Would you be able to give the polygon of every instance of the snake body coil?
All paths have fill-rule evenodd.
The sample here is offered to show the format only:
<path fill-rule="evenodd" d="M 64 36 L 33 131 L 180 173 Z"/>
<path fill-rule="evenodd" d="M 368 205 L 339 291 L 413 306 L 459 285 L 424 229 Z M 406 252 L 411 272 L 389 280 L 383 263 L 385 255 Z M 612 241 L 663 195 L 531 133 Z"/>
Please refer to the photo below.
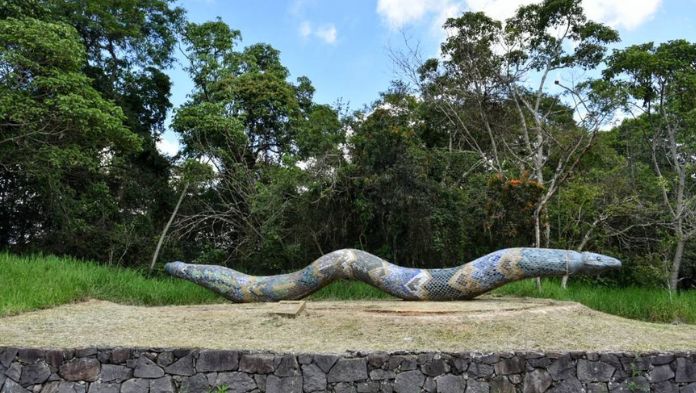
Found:
<path fill-rule="evenodd" d="M 497 251 L 457 267 L 437 269 L 406 268 L 395 265 L 367 252 L 353 249 L 338 250 L 322 256 L 303 269 L 293 273 L 270 276 L 252 276 L 222 266 L 188 264 L 181 262 L 166 263 L 165 270 L 170 274 L 196 283 L 221 294 L 234 302 L 262 302 L 300 299 L 339 279 L 357 279 L 380 289 L 398 298 L 409 300 L 463 300 L 470 299 L 507 283 L 525 278 L 563 275 L 583 272 L 591 273 L 621 266 L 621 262 L 614 258 L 594 253 L 552 249 L 528 248 L 511 248 Z"/>

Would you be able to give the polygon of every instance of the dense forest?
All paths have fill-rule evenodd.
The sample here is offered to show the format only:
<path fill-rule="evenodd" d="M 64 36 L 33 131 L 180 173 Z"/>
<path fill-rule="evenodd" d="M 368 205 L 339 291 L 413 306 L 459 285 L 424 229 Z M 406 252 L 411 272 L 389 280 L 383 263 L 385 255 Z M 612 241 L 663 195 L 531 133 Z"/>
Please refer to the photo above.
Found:
<path fill-rule="evenodd" d="M 416 52 L 392 53 L 400 75 L 370 106 L 356 111 L 315 102 L 313 85 L 307 77 L 290 75 L 278 51 L 266 43 L 241 43 L 241 33 L 220 20 L 192 24 L 172 0 L 0 0 L 0 249 L 21 253 L 48 253 L 101 261 L 106 264 L 160 269 L 162 262 L 176 259 L 227 265 L 252 273 L 275 273 L 302 267 L 321 254 L 345 247 L 361 248 L 404 266 L 440 267 L 457 265 L 502 247 L 531 246 L 596 251 L 623 259 L 624 269 L 596 280 L 614 285 L 637 285 L 686 289 L 696 287 L 696 172 L 696 43 L 679 40 L 622 47 L 616 30 L 586 18 L 579 0 L 549 0 L 521 7 L 512 18 L 500 22 L 480 13 L 468 12 L 446 21 L 447 34 L 437 58 L 423 58 Z M 194 87 L 184 105 L 174 108 L 170 100 L 171 81 L 167 73 L 180 49 Z M 162 155 L 156 147 L 170 120 L 183 148 L 175 158 Z"/>

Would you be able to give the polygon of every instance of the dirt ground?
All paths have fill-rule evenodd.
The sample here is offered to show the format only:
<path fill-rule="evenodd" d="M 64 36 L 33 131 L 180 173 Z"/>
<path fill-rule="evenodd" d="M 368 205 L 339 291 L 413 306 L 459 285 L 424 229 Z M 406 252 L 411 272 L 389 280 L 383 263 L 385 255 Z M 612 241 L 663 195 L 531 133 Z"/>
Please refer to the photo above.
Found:
<path fill-rule="evenodd" d="M 296 352 L 340 353 L 349 350 L 477 351 L 560 350 L 622 351 L 696 350 L 696 326 L 659 324 L 634 321 L 593 311 L 577 303 L 535 299 L 484 298 L 473 301 L 448 302 L 364 301 L 323 301 L 307 302 L 305 312 L 295 318 L 282 317 L 273 313 L 289 306 L 276 303 L 151 307 L 121 305 L 103 301 L 91 301 L 23 314 L 0 319 L 0 346 L 26 346 L 56 348 L 98 346 L 223 348 Z"/>

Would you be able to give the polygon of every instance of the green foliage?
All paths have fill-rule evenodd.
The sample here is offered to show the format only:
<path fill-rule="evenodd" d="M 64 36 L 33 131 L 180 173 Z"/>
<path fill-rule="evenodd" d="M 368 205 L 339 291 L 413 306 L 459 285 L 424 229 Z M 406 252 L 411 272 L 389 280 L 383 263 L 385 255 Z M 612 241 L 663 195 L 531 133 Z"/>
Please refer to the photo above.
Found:
<path fill-rule="evenodd" d="M 209 390 L 209 393 L 227 393 L 229 390 L 229 386 L 225 384 L 221 384 L 223 385 L 219 385 Z"/>
<path fill-rule="evenodd" d="M 116 150 L 132 150 L 138 148 L 140 140 L 123 126 L 123 115 L 120 109 L 104 99 L 90 86 L 89 81 L 80 70 L 85 60 L 85 53 L 73 28 L 64 24 L 48 23 L 32 19 L 5 19 L 0 24 L 0 63 L 3 69 L 0 79 L 0 113 L 3 130 L 3 145 L 11 142 L 22 147 L 31 142 L 39 141 L 38 146 L 51 150 L 49 138 L 66 139 L 65 144 L 78 141 L 94 148 L 108 148 Z M 91 159 L 87 166 L 94 168 L 100 165 L 96 157 L 87 158 L 76 147 L 65 151 L 58 149 L 49 153 L 49 162 L 57 165 Z"/>
<path fill-rule="evenodd" d="M 417 70 L 423 103 L 437 121 L 442 123 L 440 142 L 447 141 L 447 148 L 468 151 L 478 155 L 481 171 L 499 175 L 506 179 L 521 179 L 527 176 L 540 187 L 519 187 L 515 193 L 505 192 L 504 185 L 488 182 L 487 222 L 488 230 L 507 239 L 507 244 L 550 246 L 554 223 L 549 220 L 549 206 L 558 192 L 575 174 L 576 168 L 591 148 L 603 118 L 613 109 L 610 98 L 589 91 L 589 83 L 584 82 L 564 87 L 558 79 L 552 88 L 550 81 L 558 72 L 597 67 L 603 60 L 607 45 L 618 40 L 618 34 L 607 26 L 587 20 L 579 0 L 549 0 L 520 7 L 514 15 L 503 23 L 480 13 L 467 12 L 458 17 L 447 19 L 444 27 L 452 32 L 441 46 L 442 58 L 428 60 Z"/>
<path fill-rule="evenodd" d="M 117 65 L 128 67 L 135 64 L 145 66 L 158 66 L 171 61 L 171 52 L 176 42 L 175 35 L 176 29 L 183 16 L 183 10 L 179 8 L 171 8 L 172 0 L 108 0 L 104 1 L 84 0 L 79 1 L 59 0 L 49 0 L 47 6 L 55 18 L 72 22 L 85 40 L 90 59 L 101 68 L 107 69 Z M 116 54 L 123 57 L 116 58 Z"/>
<path fill-rule="evenodd" d="M 0 20 L 0 61 L 3 71 L 0 80 L 0 193 L 1 240 L 3 245 L 12 244 L 16 246 L 43 247 L 60 252 L 70 249 L 76 254 L 81 254 L 77 250 L 87 244 L 76 244 L 75 236 L 85 233 L 94 234 L 102 229 L 104 218 L 118 213 L 108 182 L 108 172 L 121 156 L 140 150 L 141 139 L 124 126 L 125 116 L 120 108 L 104 98 L 90 84 L 90 80 L 80 71 L 86 56 L 74 28 L 62 23 L 49 23 L 29 18 Z M 32 221 L 30 226 L 21 225 L 29 216 Z"/>
<path fill-rule="evenodd" d="M 306 120 L 302 120 L 303 125 L 299 128 L 295 138 L 298 152 L 297 157 L 300 159 L 306 160 L 316 157 L 336 156 L 341 153 L 337 148 L 341 143 L 345 142 L 345 135 L 337 111 L 333 108 L 327 105 L 320 105 L 312 103 L 305 106 L 310 109 L 307 111 Z M 301 100 L 302 96 L 297 98 Z"/>
<path fill-rule="evenodd" d="M 587 20 L 581 5 L 581 0 L 546 0 L 538 4 L 531 4 L 519 8 L 514 16 L 508 20 L 505 27 L 507 43 L 517 43 L 521 49 L 512 53 L 509 60 L 520 65 L 528 62 L 529 66 L 537 70 L 542 70 L 549 66 L 554 69 L 579 67 L 586 69 L 594 68 L 602 62 L 607 44 L 619 41 L 619 33 L 605 25 Z M 575 42 L 570 53 L 563 45 L 566 39 Z M 562 35 L 559 37 L 555 29 L 561 29 Z"/>
<path fill-rule="evenodd" d="M 336 109 L 313 103 L 314 88 L 306 77 L 299 77 L 296 84 L 288 83 L 289 72 L 282 64 L 277 50 L 266 44 L 255 44 L 239 50 L 235 47 L 240 34 L 219 20 L 200 24 L 189 23 L 185 28 L 184 41 L 189 62 L 186 68 L 195 83 L 190 100 L 177 110 L 171 127 L 182 136 L 185 156 L 204 159 L 217 168 L 209 188 L 187 201 L 181 217 L 175 224 L 177 232 L 188 242 L 204 243 L 192 257 L 205 259 L 227 257 L 216 262 L 234 259 L 237 266 L 255 271 L 275 271 L 292 266 L 307 258 L 306 244 L 297 239 L 306 235 L 296 230 L 302 223 L 294 218 L 304 201 L 312 176 L 295 165 L 301 161 L 320 163 L 342 161 L 337 145 L 345 140 Z"/>
<path fill-rule="evenodd" d="M 53 0 L 43 2 L 29 1 L 1 2 L 0 7 L 6 44 L 0 50 L 0 60 L 3 64 L 2 93 L 0 100 L 2 168 L 0 172 L 0 187 L 3 191 L 0 217 L 4 219 L 0 225 L 0 247 L 39 250 L 131 264 L 143 259 L 154 245 L 153 239 L 163 223 L 175 198 L 169 187 L 170 164 L 156 149 L 156 140 L 164 129 L 164 121 L 171 104 L 169 100 L 170 80 L 163 71 L 171 63 L 176 34 L 183 19 L 183 10 L 172 6 L 169 0 L 125 1 L 75 1 Z"/>
<path fill-rule="evenodd" d="M 179 132 L 184 146 L 184 154 L 194 157 L 204 155 L 210 155 L 219 159 L 223 162 L 231 162 L 241 159 L 244 155 L 247 138 L 243 131 L 243 125 L 239 119 L 227 115 L 224 103 L 217 103 L 203 102 L 192 106 L 186 106 L 178 109 L 172 123 L 172 128 Z"/>
<path fill-rule="evenodd" d="M 353 245 L 380 255 L 403 265 L 442 266 L 450 261 L 466 258 L 477 251 L 470 246 L 473 232 L 466 224 L 476 225 L 467 213 L 472 210 L 467 188 L 460 182 L 461 170 L 469 164 L 466 155 L 426 147 L 425 138 L 432 136 L 431 131 L 421 119 L 421 106 L 414 97 L 397 85 L 373 105 L 369 114 L 356 113 L 347 121 L 354 134 L 348 139 L 350 161 L 337 174 L 331 193 L 324 193 L 325 211 L 345 209 L 356 213 L 343 216 L 336 214 L 332 217 L 333 225 L 323 224 L 326 228 L 324 236 L 330 238 L 347 238 L 344 244 Z M 342 231 L 331 232 L 331 226 Z M 319 214 L 316 220 L 323 220 Z"/>
<path fill-rule="evenodd" d="M 183 184 L 193 184 L 202 186 L 207 184 L 213 180 L 215 176 L 213 168 L 209 165 L 193 159 L 187 159 L 177 168 L 178 172 L 179 182 Z"/>
<path fill-rule="evenodd" d="M 221 20 L 200 24 L 190 23 L 185 28 L 184 37 L 189 63 L 186 68 L 195 84 L 191 100 L 178 110 L 173 123 L 173 128 L 182 135 L 189 155 L 202 154 L 201 149 L 205 149 L 205 154 L 214 154 L 216 158 L 222 156 L 222 150 L 229 149 L 231 157 L 220 157 L 225 160 L 239 162 L 245 160 L 248 166 L 252 166 L 258 161 L 277 163 L 287 154 L 296 153 L 294 139 L 305 115 L 300 100 L 311 102 L 312 87 L 307 78 L 301 78 L 297 87 L 286 81 L 289 73 L 280 60 L 280 52 L 266 44 L 254 44 L 241 51 L 235 50 L 235 42 L 241 38 L 239 32 L 230 28 Z"/>
<path fill-rule="evenodd" d="M 694 174 L 694 155 L 696 151 L 696 98 L 696 66 L 693 60 L 696 56 L 696 45 L 685 40 L 674 40 L 656 46 L 652 43 L 631 46 L 622 50 L 615 51 L 608 61 L 608 68 L 603 71 L 605 82 L 612 84 L 617 96 L 621 97 L 626 110 L 634 114 L 634 118 L 624 122 L 620 128 L 635 145 L 639 157 L 649 164 L 655 180 L 647 184 L 654 187 L 654 193 L 646 195 L 646 199 L 662 205 L 664 226 L 670 230 L 671 239 L 666 242 L 671 251 L 671 257 L 669 287 L 675 291 L 681 282 L 686 243 L 696 235 L 696 221 L 693 216 L 696 211 L 696 196 L 693 192 Z"/>

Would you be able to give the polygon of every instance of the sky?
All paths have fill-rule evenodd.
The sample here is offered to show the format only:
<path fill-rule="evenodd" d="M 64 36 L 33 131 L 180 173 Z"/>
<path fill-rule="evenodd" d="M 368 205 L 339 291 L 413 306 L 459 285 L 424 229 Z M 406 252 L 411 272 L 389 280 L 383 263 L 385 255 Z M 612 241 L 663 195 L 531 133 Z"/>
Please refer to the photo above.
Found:
<path fill-rule="evenodd" d="M 243 46 L 261 42 L 269 44 L 281 52 L 281 61 L 290 70 L 292 80 L 303 75 L 309 77 L 316 89 L 315 102 L 332 105 L 339 100 L 353 109 L 360 109 L 376 100 L 381 92 L 387 89 L 391 81 L 399 78 L 398 69 L 393 64 L 390 53 L 406 51 L 406 41 L 412 47 L 417 47 L 424 58 L 437 56 L 439 46 L 445 37 L 441 24 L 449 17 L 457 16 L 466 11 L 482 11 L 498 19 L 508 18 L 520 5 L 530 3 L 536 0 L 253 0 L 179 0 L 178 5 L 186 9 L 190 21 L 199 23 L 220 18 L 233 28 L 241 31 Z M 583 5 L 589 18 L 611 25 L 620 32 L 622 40 L 616 48 L 650 41 L 663 42 L 678 38 L 696 41 L 696 0 L 583 0 Z M 180 61 L 169 73 L 173 81 L 172 101 L 175 108 L 184 103 L 193 86 Z M 166 131 L 158 145 L 162 152 L 173 156 L 178 149 L 178 138 L 172 131 Z"/>

